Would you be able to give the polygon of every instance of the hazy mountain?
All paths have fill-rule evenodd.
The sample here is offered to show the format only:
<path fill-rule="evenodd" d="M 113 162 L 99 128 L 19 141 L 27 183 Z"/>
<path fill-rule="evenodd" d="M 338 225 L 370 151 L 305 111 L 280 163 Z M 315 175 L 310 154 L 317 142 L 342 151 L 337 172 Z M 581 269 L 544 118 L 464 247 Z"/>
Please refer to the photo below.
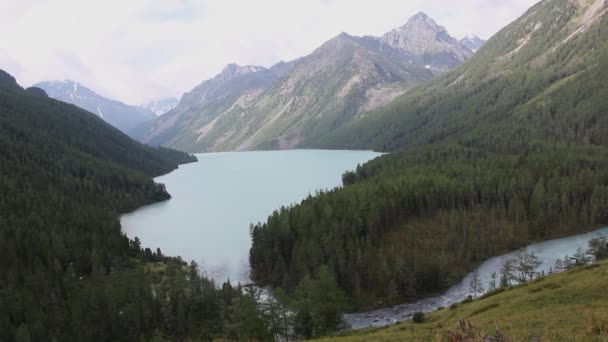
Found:
<path fill-rule="evenodd" d="M 449 35 L 446 29 L 438 24 L 424 13 L 420 12 L 411 18 L 406 24 L 399 28 L 387 33 L 380 38 L 381 41 L 393 47 L 418 58 L 417 62 L 421 63 L 433 70 L 440 71 L 445 71 L 457 66 L 466 60 L 472 55 L 471 51 L 463 46 L 453 37 Z"/>
<path fill-rule="evenodd" d="M 141 140 L 148 143 L 168 146 L 191 152 L 209 151 L 294 148 L 309 146 L 312 142 L 404 93 L 412 86 L 428 80 L 435 75 L 459 64 L 472 54 L 425 14 L 418 14 L 402 27 L 382 37 L 356 37 L 343 33 L 325 43 L 309 55 L 288 63 L 280 63 L 268 69 L 263 67 L 230 65 L 214 78 L 203 83 L 184 96 L 176 108 L 153 123 L 152 127 L 140 135 Z"/>
<path fill-rule="evenodd" d="M 73 104 L 90 112 L 98 116 L 115 127 L 128 134 L 134 129 L 142 125 L 155 119 L 157 117 L 151 110 L 135 106 L 128 105 L 118 101 L 108 99 L 96 93 L 92 90 L 76 82 L 69 80 L 57 81 L 41 82 L 34 86 L 44 90 L 52 98 L 65 102 Z"/>
<path fill-rule="evenodd" d="M 179 99 L 173 97 L 167 98 L 155 101 L 152 101 L 140 107 L 150 110 L 158 116 L 164 115 L 165 114 L 177 106 L 179 102 Z"/>
<path fill-rule="evenodd" d="M 458 43 L 465 47 L 474 52 L 477 52 L 486 42 L 486 41 L 474 35 L 470 35 L 463 38 Z"/>

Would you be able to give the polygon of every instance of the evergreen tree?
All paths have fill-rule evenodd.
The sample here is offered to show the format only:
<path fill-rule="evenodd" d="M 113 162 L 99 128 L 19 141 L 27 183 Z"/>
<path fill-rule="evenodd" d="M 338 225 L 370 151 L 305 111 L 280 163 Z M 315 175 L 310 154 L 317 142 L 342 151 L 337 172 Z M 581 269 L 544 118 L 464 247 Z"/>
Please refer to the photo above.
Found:
<path fill-rule="evenodd" d="M 477 295 L 483 293 L 484 289 L 480 278 L 478 273 L 474 272 L 470 282 L 470 292 L 471 294 L 472 292 L 473 298 L 477 298 Z"/>

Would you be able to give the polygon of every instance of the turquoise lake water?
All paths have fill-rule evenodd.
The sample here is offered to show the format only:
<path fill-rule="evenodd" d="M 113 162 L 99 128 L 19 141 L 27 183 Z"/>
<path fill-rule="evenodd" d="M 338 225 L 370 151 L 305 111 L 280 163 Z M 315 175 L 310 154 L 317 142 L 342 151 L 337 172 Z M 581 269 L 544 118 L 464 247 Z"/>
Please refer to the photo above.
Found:
<path fill-rule="evenodd" d="M 182 166 L 170 174 L 156 178 L 157 182 L 164 183 L 172 196 L 171 200 L 147 206 L 121 217 L 122 230 L 131 238 L 139 237 L 143 246 L 154 249 L 159 246 L 165 255 L 180 256 L 186 261 L 195 260 L 203 271 L 220 283 L 230 277 L 231 281 L 248 281 L 248 254 L 250 246 L 249 223 L 264 221 L 274 210 L 300 201 L 317 190 L 334 188 L 341 185 L 341 176 L 345 171 L 354 169 L 359 164 L 374 158 L 380 154 L 368 151 L 291 150 L 287 151 L 220 153 L 203 154 L 197 155 L 199 162 Z"/>

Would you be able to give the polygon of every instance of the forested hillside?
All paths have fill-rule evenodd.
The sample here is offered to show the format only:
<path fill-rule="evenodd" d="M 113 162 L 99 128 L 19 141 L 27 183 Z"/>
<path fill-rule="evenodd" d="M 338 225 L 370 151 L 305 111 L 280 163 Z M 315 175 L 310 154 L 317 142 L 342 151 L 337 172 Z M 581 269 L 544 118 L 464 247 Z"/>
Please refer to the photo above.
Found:
<path fill-rule="evenodd" d="M 605 1 L 552 0 L 541 2 L 490 40 L 473 58 L 457 69 L 411 92 L 319 143 L 322 147 L 375 149 L 395 152 L 372 161 L 343 177 L 345 187 L 309 198 L 294 207 L 284 208 L 270 216 L 268 222 L 253 227 L 250 259 L 253 277 L 260 282 L 292 290 L 305 276 L 326 265 L 350 299 L 353 309 L 394 303 L 440 291 L 488 257 L 539 240 L 586 230 L 596 225 L 608 224 L 608 140 L 608 96 L 608 17 Z"/>
<path fill-rule="evenodd" d="M 159 339 L 178 340 L 189 338 L 208 340 L 217 336 L 243 336 L 251 333 L 252 328 L 242 327 L 246 316 L 250 325 L 256 327 L 258 313 L 252 296 L 227 284 L 220 290 L 212 281 L 200 276 L 194 264 L 188 266 L 180 259 L 163 256 L 161 251 L 141 247 L 138 240 L 132 241 L 122 234 L 118 215 L 148 203 L 170 198 L 162 184 L 155 184 L 150 177 L 171 171 L 180 163 L 193 162 L 195 158 L 184 153 L 147 147 L 136 142 L 92 114 L 67 104 L 27 92 L 17 85 L 12 77 L 0 71 L 0 270 L 0 341 L 126 341 Z M 267 329 L 254 335 L 268 334 Z"/>

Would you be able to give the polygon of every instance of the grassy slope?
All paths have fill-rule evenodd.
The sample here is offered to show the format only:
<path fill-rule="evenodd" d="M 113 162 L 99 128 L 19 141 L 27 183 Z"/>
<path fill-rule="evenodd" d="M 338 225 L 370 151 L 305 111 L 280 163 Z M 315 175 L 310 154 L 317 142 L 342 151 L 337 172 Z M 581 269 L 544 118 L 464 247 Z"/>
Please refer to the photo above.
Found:
<path fill-rule="evenodd" d="M 427 315 L 426 323 L 418 324 L 409 321 L 385 328 L 364 330 L 345 336 L 322 339 L 322 341 L 350 342 L 369 341 L 437 341 L 448 340 L 446 333 L 450 331 L 454 332 L 458 330 L 458 321 L 464 319 L 471 322 L 474 327 L 481 329 L 482 335 L 494 334 L 495 323 L 510 341 L 606 341 L 608 337 L 608 292 L 605 288 L 608 284 L 608 259 L 598 264 L 574 269 L 560 274 L 549 276 L 495 295 L 465 304 L 461 304 L 455 309 L 446 308 Z"/>

